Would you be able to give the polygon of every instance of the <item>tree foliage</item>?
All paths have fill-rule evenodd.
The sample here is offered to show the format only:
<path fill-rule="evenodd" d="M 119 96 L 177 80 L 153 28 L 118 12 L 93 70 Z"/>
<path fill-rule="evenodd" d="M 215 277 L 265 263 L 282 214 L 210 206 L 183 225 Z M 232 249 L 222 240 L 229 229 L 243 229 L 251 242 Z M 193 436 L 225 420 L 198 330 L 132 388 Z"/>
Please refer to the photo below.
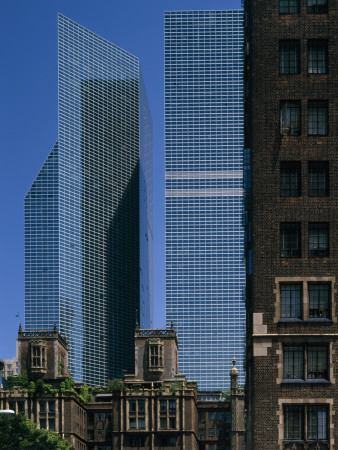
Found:
<path fill-rule="evenodd" d="M 0 445 L 2 450 L 70 450 L 74 448 L 69 442 L 64 440 L 56 433 L 50 432 L 46 430 L 39 430 L 36 425 L 24 416 L 23 415 L 9 416 L 0 414 Z"/>
<path fill-rule="evenodd" d="M 111 379 L 113 380 L 108 380 L 108 384 L 106 389 L 108 393 L 109 392 L 117 392 L 126 391 L 127 389 L 127 388 L 122 379 Z"/>

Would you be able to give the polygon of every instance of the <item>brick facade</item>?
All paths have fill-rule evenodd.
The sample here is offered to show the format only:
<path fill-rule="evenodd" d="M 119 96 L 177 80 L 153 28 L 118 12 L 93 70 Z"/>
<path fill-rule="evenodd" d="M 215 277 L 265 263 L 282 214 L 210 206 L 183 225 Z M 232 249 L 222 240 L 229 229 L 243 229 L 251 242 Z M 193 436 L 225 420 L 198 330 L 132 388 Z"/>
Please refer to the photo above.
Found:
<path fill-rule="evenodd" d="M 249 410 L 248 433 L 248 449 L 338 448 L 338 430 L 336 374 L 337 360 L 337 278 L 338 274 L 337 245 L 337 205 L 338 179 L 337 175 L 338 91 L 337 51 L 338 45 L 338 3 L 333 0 L 327 0 L 327 13 L 324 1 L 308 8 L 315 2 L 299 0 L 299 10 L 296 1 L 254 0 L 245 2 L 246 43 L 245 80 L 247 122 L 246 127 L 246 165 L 252 177 L 246 176 L 248 215 L 247 226 L 247 315 L 248 331 L 247 398 Z M 322 370 L 314 371 L 313 355 L 321 352 Z M 294 420 L 300 427 L 299 431 L 289 428 L 291 414 L 298 415 Z M 316 295 L 320 290 L 325 306 L 316 306 Z M 319 179 L 324 185 L 328 176 L 328 185 L 320 189 L 315 184 Z M 286 364 L 292 368 L 287 372 Z"/>

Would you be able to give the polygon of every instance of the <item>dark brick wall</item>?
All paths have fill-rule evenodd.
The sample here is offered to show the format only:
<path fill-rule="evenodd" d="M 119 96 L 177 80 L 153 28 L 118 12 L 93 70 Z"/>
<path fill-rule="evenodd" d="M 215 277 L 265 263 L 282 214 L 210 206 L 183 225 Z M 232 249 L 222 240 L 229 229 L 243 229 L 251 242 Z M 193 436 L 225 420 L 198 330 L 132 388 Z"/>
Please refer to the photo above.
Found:
<path fill-rule="evenodd" d="M 311 340 L 314 335 L 320 335 L 321 342 L 335 341 L 338 330 L 337 322 L 323 323 L 276 323 L 274 319 L 276 314 L 275 277 L 338 277 L 337 241 L 338 145 L 338 78 L 337 61 L 338 39 L 338 1 L 328 0 L 328 14 L 308 14 L 306 10 L 306 0 L 300 0 L 300 14 L 279 15 L 278 0 L 246 0 L 248 53 L 246 60 L 246 76 L 248 96 L 246 106 L 248 120 L 246 128 L 246 146 L 251 148 L 252 174 L 252 200 L 249 215 L 251 226 L 251 247 L 253 254 L 253 272 L 248 277 L 248 356 L 249 448 L 260 449 L 272 449 L 283 448 L 278 440 L 279 408 L 278 399 L 311 399 L 334 398 L 332 409 L 337 410 L 338 397 L 336 384 L 324 385 L 295 384 L 289 385 L 277 384 L 279 357 L 276 353 L 286 334 L 300 335 L 299 340 Z M 308 222 L 328 222 L 330 226 L 330 256 L 325 258 L 308 258 Z M 308 161 L 329 161 L 330 173 L 330 195 L 326 197 L 308 197 Z M 302 192 L 300 197 L 280 197 L 280 161 L 301 161 Z M 307 106 L 309 100 L 329 100 L 329 136 L 307 136 L 308 119 Z M 280 226 L 282 222 L 301 222 L 301 258 L 280 258 Z M 299 100 L 301 104 L 301 136 L 280 136 L 280 104 L 281 100 Z M 307 41 L 311 39 L 328 39 L 328 74 L 307 74 Z M 279 75 L 279 40 L 296 39 L 300 44 L 300 74 Z M 272 344 L 267 349 L 267 356 L 254 356 L 253 347 L 264 338 L 252 337 L 252 333 L 259 334 L 252 325 L 252 313 L 263 313 L 262 323 L 266 328 L 260 330 Z M 331 439 L 338 437 L 338 417 L 337 412 L 333 419 L 334 429 L 330 430 Z M 333 318 L 337 316 L 337 294 L 334 295 L 335 303 L 332 314 Z M 335 343 L 333 347 L 338 355 L 338 349 Z"/>

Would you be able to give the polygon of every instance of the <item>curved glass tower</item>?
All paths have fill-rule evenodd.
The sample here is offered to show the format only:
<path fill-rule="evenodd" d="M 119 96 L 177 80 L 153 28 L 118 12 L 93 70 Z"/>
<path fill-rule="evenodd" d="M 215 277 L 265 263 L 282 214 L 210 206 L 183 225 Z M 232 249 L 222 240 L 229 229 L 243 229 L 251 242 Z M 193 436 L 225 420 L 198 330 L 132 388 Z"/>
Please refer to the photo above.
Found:
<path fill-rule="evenodd" d="M 179 369 L 190 379 L 196 380 L 200 390 L 221 390 L 228 386 L 232 357 L 236 357 L 240 375 L 240 383 L 244 382 L 245 310 L 244 292 L 245 288 L 244 233 L 242 226 L 243 176 L 243 147 L 244 143 L 243 126 L 243 11 L 176 11 L 165 13 L 165 124 L 166 218 L 166 314 L 167 326 L 173 321 L 179 337 Z"/>
<path fill-rule="evenodd" d="M 71 374 L 76 381 L 83 381 L 91 385 L 104 385 L 109 378 L 118 377 L 133 370 L 134 352 L 134 331 L 136 320 L 140 321 L 142 327 L 151 327 L 152 299 L 152 137 L 151 121 L 138 59 L 134 56 L 59 14 L 58 19 L 58 49 L 59 107 L 58 140 L 25 197 L 25 329 L 52 329 L 55 322 L 62 334 L 66 334 L 69 345 L 69 365 Z"/>

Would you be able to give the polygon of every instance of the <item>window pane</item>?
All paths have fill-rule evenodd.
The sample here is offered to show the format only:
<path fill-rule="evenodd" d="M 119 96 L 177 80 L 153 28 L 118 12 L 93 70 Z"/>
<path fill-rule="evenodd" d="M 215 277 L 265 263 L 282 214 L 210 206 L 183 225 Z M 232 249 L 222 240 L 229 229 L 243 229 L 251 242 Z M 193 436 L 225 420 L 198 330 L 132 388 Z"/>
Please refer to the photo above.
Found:
<path fill-rule="evenodd" d="M 138 412 L 140 413 L 144 413 L 145 411 L 145 401 L 143 400 L 139 400 L 138 403 Z"/>
<path fill-rule="evenodd" d="M 328 10 L 327 5 L 327 0 L 307 0 L 307 9 L 308 13 L 320 14 L 321 13 L 327 13 Z"/>
<path fill-rule="evenodd" d="M 328 366 L 327 350 L 327 346 L 312 346 L 307 348 L 307 379 L 328 379 L 327 364 Z"/>
<path fill-rule="evenodd" d="M 317 440 L 323 440 L 327 439 L 327 406 L 308 406 L 308 439 Z"/>
<path fill-rule="evenodd" d="M 299 0 L 280 0 L 279 5 L 279 12 L 282 14 L 295 14 L 299 12 Z"/>
<path fill-rule="evenodd" d="M 298 162 L 280 162 L 280 188 L 281 196 L 289 197 L 301 195 L 301 164 Z"/>
<path fill-rule="evenodd" d="M 283 361 L 284 365 L 284 379 L 304 379 L 304 348 L 301 346 L 285 346 L 284 349 Z"/>
<path fill-rule="evenodd" d="M 311 101 L 308 105 L 308 135 L 328 135 L 328 106 L 327 102 L 317 101 Z"/>
<path fill-rule="evenodd" d="M 309 318 L 330 318 L 329 304 L 330 292 L 330 288 L 329 284 L 309 284 L 308 288 L 309 292 Z"/>
<path fill-rule="evenodd" d="M 136 400 L 129 400 L 129 411 L 132 412 L 136 412 Z"/>
<path fill-rule="evenodd" d="M 319 74 L 323 74 L 327 73 L 327 41 L 310 41 L 308 44 L 308 73 Z"/>
<path fill-rule="evenodd" d="M 279 53 L 280 63 L 279 67 L 280 69 L 280 74 L 295 74 L 299 73 L 300 69 L 299 62 L 299 41 L 280 41 Z"/>
<path fill-rule="evenodd" d="M 300 240 L 300 224 L 296 223 L 282 223 L 280 227 L 280 253 L 281 257 L 301 257 Z"/>
<path fill-rule="evenodd" d="M 300 101 L 281 101 L 280 122 L 280 129 L 282 135 L 300 135 Z"/>
<path fill-rule="evenodd" d="M 309 196 L 329 196 L 329 167 L 328 162 L 309 162 L 308 175 L 308 190 Z"/>
<path fill-rule="evenodd" d="M 284 318 L 301 318 L 301 284 L 283 284 L 280 286 L 281 294 L 281 303 L 282 307 L 281 316 Z"/>
<path fill-rule="evenodd" d="M 302 422 L 302 413 L 303 411 L 301 406 L 284 406 L 284 431 L 285 439 L 303 439 Z"/>
<path fill-rule="evenodd" d="M 309 223 L 308 233 L 309 247 L 309 257 L 324 257 L 329 256 L 329 223 Z"/>

